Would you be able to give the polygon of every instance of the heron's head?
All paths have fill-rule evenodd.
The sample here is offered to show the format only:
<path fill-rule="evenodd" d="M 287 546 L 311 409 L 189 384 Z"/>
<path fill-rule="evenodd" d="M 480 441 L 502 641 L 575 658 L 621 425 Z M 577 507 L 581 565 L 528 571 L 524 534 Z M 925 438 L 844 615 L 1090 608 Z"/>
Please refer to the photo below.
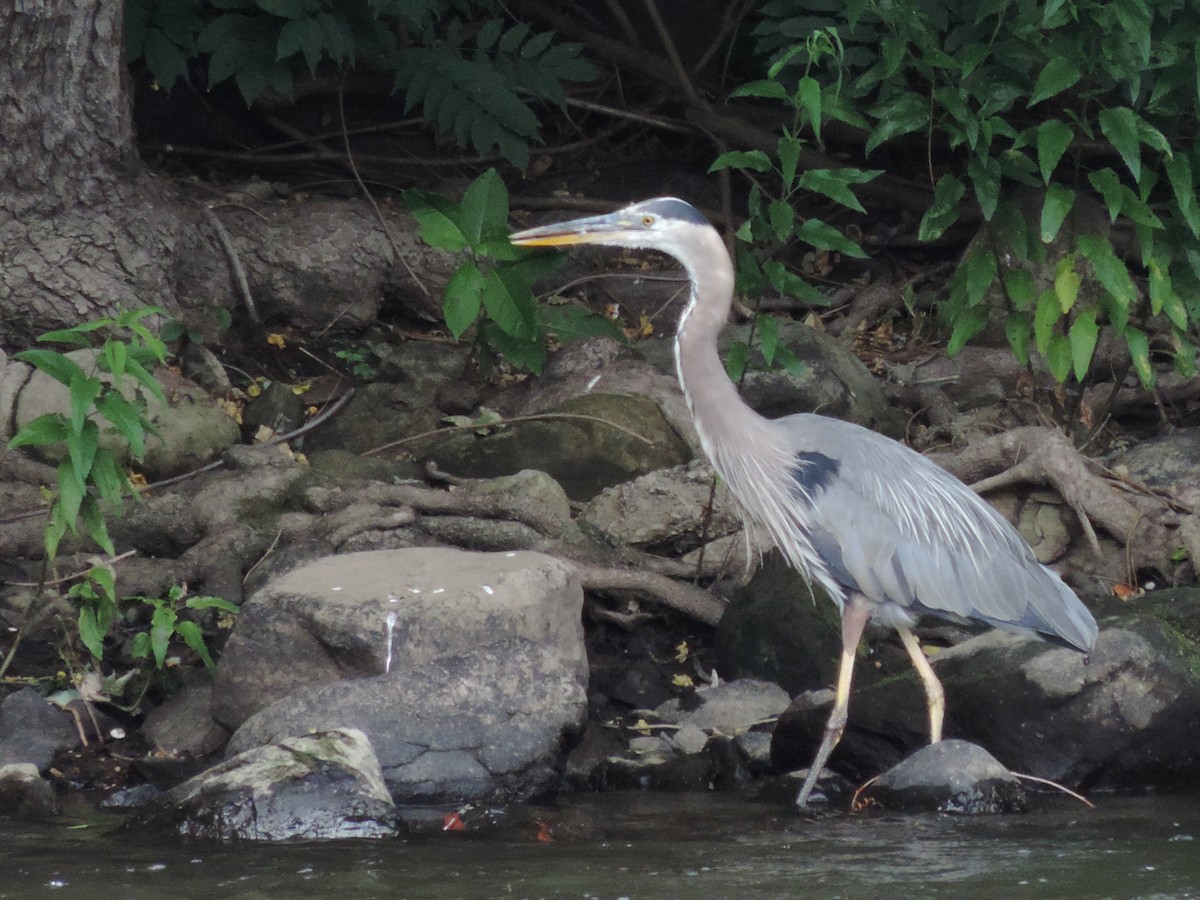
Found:
<path fill-rule="evenodd" d="M 510 236 L 510 242 L 520 246 L 562 246 L 582 244 L 595 244 L 624 247 L 657 249 L 677 257 L 698 231 L 711 231 L 711 226 L 702 214 L 687 202 L 674 198 L 656 198 L 631 205 L 611 214 L 582 218 L 518 232 Z"/>

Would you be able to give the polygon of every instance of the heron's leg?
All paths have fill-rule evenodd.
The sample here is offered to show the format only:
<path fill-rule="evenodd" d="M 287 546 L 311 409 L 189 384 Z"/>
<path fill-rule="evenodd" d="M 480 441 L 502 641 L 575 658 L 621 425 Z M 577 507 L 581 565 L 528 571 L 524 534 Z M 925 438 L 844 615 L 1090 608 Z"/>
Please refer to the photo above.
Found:
<path fill-rule="evenodd" d="M 916 637 L 907 627 L 897 626 L 898 633 L 923 684 L 926 695 L 930 725 L 930 743 L 935 744 L 941 740 L 945 704 L 943 687 L 933 670 Z"/>
<path fill-rule="evenodd" d="M 848 703 L 857 648 L 870 613 L 869 605 L 852 597 L 847 602 L 842 615 L 842 651 L 839 666 L 833 708 L 827 721 L 822 740 L 797 799 L 797 805 L 802 808 L 807 806 L 807 801 L 828 758 L 842 736 L 848 717 Z"/>

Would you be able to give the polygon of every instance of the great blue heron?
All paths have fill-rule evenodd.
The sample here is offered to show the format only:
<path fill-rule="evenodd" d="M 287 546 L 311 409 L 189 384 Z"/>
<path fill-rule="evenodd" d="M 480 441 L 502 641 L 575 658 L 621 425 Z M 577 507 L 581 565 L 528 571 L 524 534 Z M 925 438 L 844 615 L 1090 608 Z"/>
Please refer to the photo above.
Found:
<path fill-rule="evenodd" d="M 692 292 L 678 322 L 675 344 L 677 374 L 702 447 L 748 519 L 762 526 L 793 567 L 823 587 L 841 611 L 842 647 L 833 706 L 819 748 L 796 802 L 804 807 L 824 765 L 845 728 L 855 653 L 868 619 L 890 625 L 898 632 L 923 684 L 927 698 L 931 744 L 940 740 L 944 707 L 943 689 L 911 629 L 921 614 L 978 620 L 1006 629 L 1038 634 L 1088 653 L 1098 634 L 1094 618 L 1058 575 L 1038 562 L 1028 545 L 1004 518 L 956 478 L 908 447 L 856 424 L 813 414 L 797 414 L 769 421 L 745 405 L 720 362 L 716 341 L 731 308 L 735 273 L 720 235 L 694 207 L 676 198 L 658 198 L 635 204 L 616 212 L 513 233 L 510 241 L 523 247 L 592 244 L 654 249 L 676 258 L 688 272 Z"/>

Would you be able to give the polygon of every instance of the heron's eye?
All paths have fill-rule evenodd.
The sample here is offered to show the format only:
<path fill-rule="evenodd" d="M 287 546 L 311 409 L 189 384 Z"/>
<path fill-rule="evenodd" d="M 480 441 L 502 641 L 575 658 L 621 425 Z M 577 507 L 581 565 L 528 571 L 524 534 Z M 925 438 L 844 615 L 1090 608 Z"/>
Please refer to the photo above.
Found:
<path fill-rule="evenodd" d="M 643 225 L 647 227 L 652 226 L 655 222 L 655 216 L 647 214 L 642 217 L 641 221 Z"/>

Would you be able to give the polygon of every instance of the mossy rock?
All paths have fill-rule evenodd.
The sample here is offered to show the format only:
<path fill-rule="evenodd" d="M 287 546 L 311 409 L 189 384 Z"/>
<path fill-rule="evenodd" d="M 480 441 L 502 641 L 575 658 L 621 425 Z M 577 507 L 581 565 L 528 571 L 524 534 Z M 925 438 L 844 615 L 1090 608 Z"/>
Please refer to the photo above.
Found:
<path fill-rule="evenodd" d="M 715 641 L 718 671 L 724 679 L 752 677 L 777 683 L 793 695 L 805 691 L 829 686 L 834 682 L 840 651 L 840 617 L 836 607 L 818 586 L 811 587 L 775 551 L 766 556 L 763 566 L 750 582 L 737 592 L 718 625 Z"/>
<path fill-rule="evenodd" d="M 514 423 L 482 436 L 472 432 L 442 438 L 418 456 L 434 460 L 440 469 L 461 477 L 494 478 L 533 468 L 550 474 L 574 501 L 585 502 L 604 489 L 654 471 L 684 463 L 691 457 L 686 444 L 667 422 L 656 403 L 644 397 L 598 394 L 576 397 L 547 412 L 538 420 Z"/>

